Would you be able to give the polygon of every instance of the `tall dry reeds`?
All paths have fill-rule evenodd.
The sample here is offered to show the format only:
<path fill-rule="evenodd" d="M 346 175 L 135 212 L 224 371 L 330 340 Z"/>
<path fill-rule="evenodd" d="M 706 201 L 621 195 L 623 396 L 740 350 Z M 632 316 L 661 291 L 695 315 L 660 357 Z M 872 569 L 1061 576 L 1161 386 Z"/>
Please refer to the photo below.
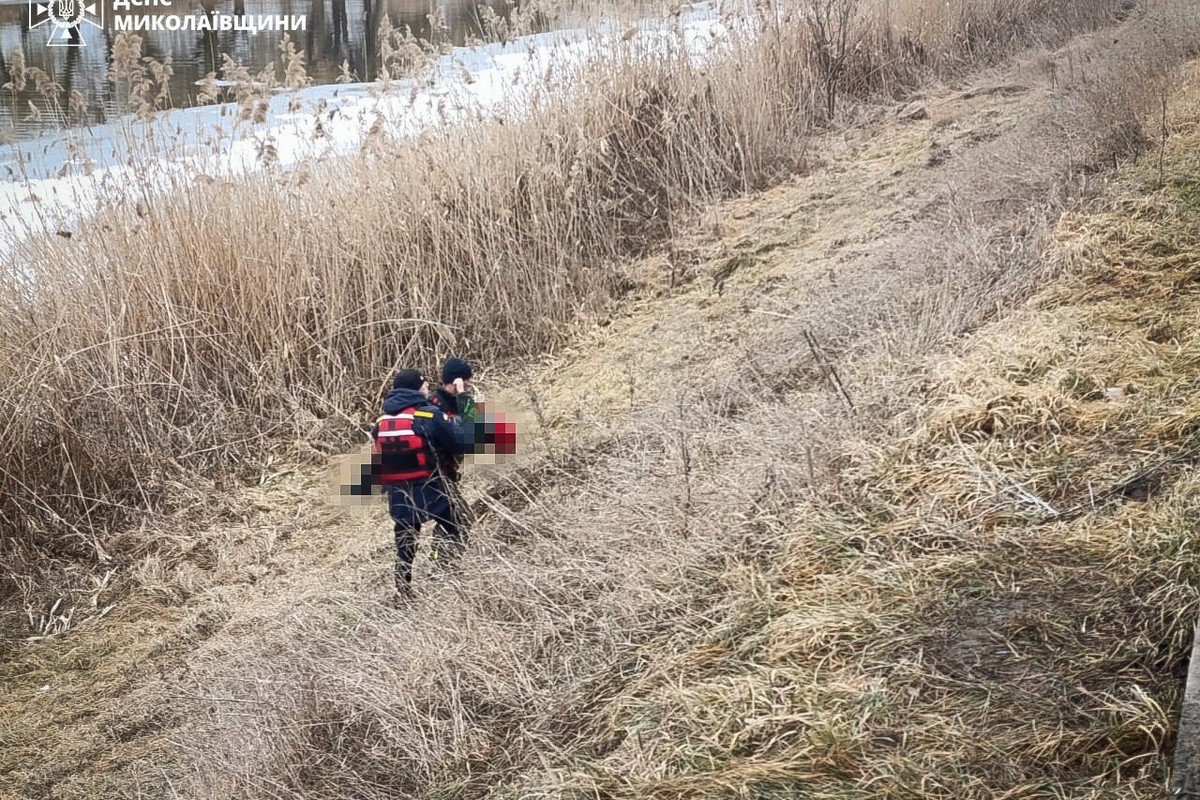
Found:
<path fill-rule="evenodd" d="M 213 481 L 246 475 L 266 453 L 286 447 L 292 458 L 333 451 L 349 442 L 392 368 L 463 352 L 486 362 L 552 348 L 574 324 L 621 290 L 620 259 L 652 248 L 705 201 L 765 185 L 800 167 L 807 131 L 825 118 L 807 34 L 792 7 L 761 13 L 756 36 L 734 34 L 703 67 L 687 58 L 678 39 L 666 48 L 620 45 L 610 57 L 571 71 L 517 118 L 429 130 L 417 141 L 391 140 L 380 125 L 359 157 L 262 174 L 235 184 L 186 175 L 171 197 L 114 202 L 70 238 L 34 236 L 22 246 L 0 289 L 0 422 L 6 454 L 0 484 L 4 581 L 45 556 L 106 557 L 103 532 L 164 501 L 185 502 L 211 490 Z M 954 3 L 909 3 L 860 18 L 862 46 L 850 54 L 841 76 L 843 96 L 860 99 L 898 92 L 917 81 L 1001 53 L 1047 29 L 1063 32 L 1104 20 L 1113 3 L 962 0 Z"/>

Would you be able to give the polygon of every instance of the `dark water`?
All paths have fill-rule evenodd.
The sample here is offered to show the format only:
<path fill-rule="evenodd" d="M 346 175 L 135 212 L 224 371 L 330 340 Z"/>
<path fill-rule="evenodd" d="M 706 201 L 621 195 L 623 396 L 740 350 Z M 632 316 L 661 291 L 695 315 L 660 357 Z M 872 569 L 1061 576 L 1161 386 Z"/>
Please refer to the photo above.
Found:
<path fill-rule="evenodd" d="M 388 24 L 396 30 L 406 25 L 415 37 L 440 45 L 462 45 L 496 30 L 484 22 L 488 18 L 516 22 L 514 0 L 489 0 L 494 17 L 473 0 L 204 0 L 204 4 L 175 0 L 170 8 L 149 9 L 145 13 L 199 16 L 211 11 L 229 15 L 306 15 L 306 29 L 288 34 L 303 57 L 308 75 L 316 85 L 337 82 L 346 66 L 356 80 L 376 80 L 380 61 L 379 31 Z M 44 70 L 55 85 L 36 88 L 31 80 L 23 90 L 0 89 L 0 141 L 29 138 L 42 132 L 105 122 L 130 111 L 123 81 L 110 79 L 109 69 L 118 32 L 114 30 L 112 0 L 99 0 L 106 4 L 104 29 L 80 26 L 85 47 L 49 47 L 49 26 L 30 28 L 30 15 L 26 4 L 0 5 L 0 84 L 11 83 L 18 49 L 26 66 Z M 179 31 L 140 31 L 142 55 L 161 62 L 169 57 L 173 73 L 168 80 L 165 105 L 177 108 L 195 105 L 201 79 L 213 71 L 220 79 L 224 53 L 256 73 L 280 61 L 279 46 L 283 33 L 272 31 Z M 525 27 L 529 33 L 548 29 L 554 22 L 541 16 Z M 441 23 L 434 30 L 430 21 L 431 15 Z M 282 66 L 277 67 L 277 77 L 282 80 Z"/>

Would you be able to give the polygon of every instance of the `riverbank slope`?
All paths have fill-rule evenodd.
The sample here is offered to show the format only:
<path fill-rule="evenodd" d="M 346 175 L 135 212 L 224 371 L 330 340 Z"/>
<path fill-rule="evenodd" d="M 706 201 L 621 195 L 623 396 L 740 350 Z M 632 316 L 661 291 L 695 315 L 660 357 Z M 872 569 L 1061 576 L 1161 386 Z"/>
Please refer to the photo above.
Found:
<path fill-rule="evenodd" d="M 1152 797 L 1161 794 L 1199 585 L 1191 549 L 1195 370 L 1200 354 L 1191 300 L 1199 112 L 1191 80 L 1167 94 L 1169 126 L 1160 175 L 1154 150 L 1132 165 L 1119 131 L 1100 130 L 1088 88 L 1120 75 L 1143 43 L 1128 26 L 864 113 L 862 123 L 814 139 L 805 173 L 761 193 L 715 205 L 662 247 L 628 265 L 622 299 L 551 358 L 512 367 L 488 400 L 521 416 L 526 447 L 519 461 L 481 471 L 467 488 L 480 518 L 471 552 L 456 575 L 422 582 L 421 599 L 403 612 L 389 607 L 390 540 L 382 508 L 351 511 L 331 500 L 328 476 L 304 467 L 264 470 L 259 485 L 222 498 L 218 520 L 179 516 L 153 522 L 161 547 L 135 564 L 121 592 L 98 582 L 94 610 L 63 635 L 8 644 L 4 664 L 2 791 L 17 797 L 722 797 Z M 53 631 L 50 608 L 35 621 Z"/>

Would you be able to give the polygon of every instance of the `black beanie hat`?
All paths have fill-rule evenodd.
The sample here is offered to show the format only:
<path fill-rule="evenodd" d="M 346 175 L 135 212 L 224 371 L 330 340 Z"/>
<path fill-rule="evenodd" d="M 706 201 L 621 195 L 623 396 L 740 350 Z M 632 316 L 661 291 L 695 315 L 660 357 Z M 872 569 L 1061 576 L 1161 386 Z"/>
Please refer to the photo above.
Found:
<path fill-rule="evenodd" d="M 395 376 L 393 383 L 393 389 L 403 389 L 420 390 L 421 386 L 428 380 L 420 371 L 412 369 L 405 369 L 398 372 Z"/>
<path fill-rule="evenodd" d="M 458 358 L 448 358 L 444 365 L 442 372 L 442 384 L 450 384 L 459 378 L 465 380 L 472 378 L 472 371 L 469 363 L 465 360 Z"/>

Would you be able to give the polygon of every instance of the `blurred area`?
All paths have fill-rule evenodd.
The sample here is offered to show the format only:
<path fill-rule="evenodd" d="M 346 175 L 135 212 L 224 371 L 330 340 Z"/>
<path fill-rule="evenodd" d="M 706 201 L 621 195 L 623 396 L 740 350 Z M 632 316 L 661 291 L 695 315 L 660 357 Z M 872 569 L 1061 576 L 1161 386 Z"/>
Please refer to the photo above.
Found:
<path fill-rule="evenodd" d="M 326 479 L 331 488 L 330 494 L 335 504 L 343 506 L 373 506 L 372 498 L 385 493 L 372 479 L 373 467 L 378 466 L 378 456 L 372 453 L 370 444 L 364 444 L 352 452 L 340 455 L 332 461 Z M 476 453 L 466 455 L 466 464 L 485 468 L 482 473 L 485 477 L 494 478 L 503 465 L 513 462 L 519 451 L 518 418 L 525 418 L 525 414 L 500 411 L 489 411 L 483 415 L 483 438 Z"/>

